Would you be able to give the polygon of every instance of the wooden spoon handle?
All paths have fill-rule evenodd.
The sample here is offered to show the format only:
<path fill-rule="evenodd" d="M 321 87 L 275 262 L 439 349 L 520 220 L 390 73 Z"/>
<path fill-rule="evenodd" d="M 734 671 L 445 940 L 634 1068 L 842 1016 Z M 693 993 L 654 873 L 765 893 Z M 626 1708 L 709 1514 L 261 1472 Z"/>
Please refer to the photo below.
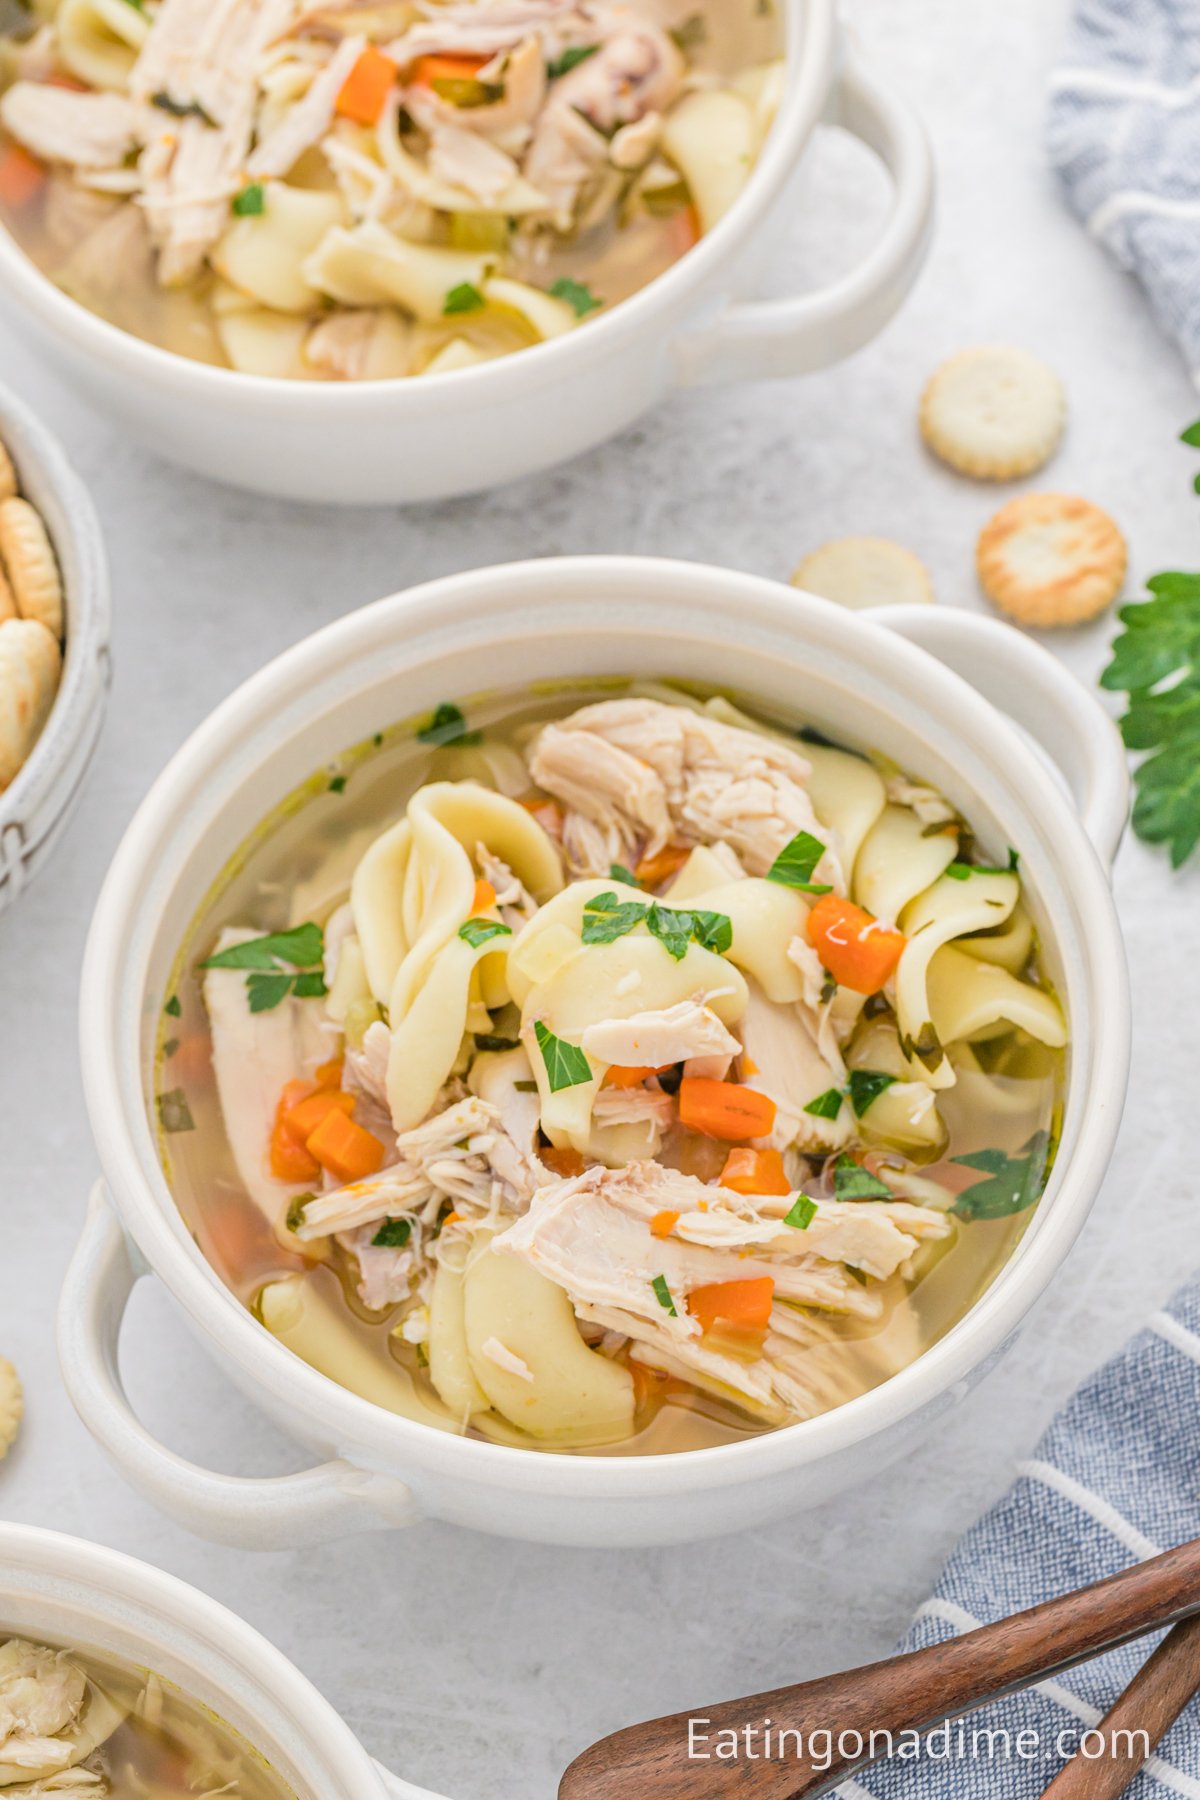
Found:
<path fill-rule="evenodd" d="M 815 1800 L 870 1757 L 854 1743 L 870 1744 L 871 1735 L 927 1729 L 1200 1609 L 1200 1540 L 1176 1548 L 1096 1584 L 929 1648 L 847 1672 L 655 1720 L 620 1731 L 592 1746 L 569 1767 L 560 1784 L 559 1800 L 726 1800 L 752 1793 L 755 1800 Z M 811 1731 L 828 1731 L 850 1747 L 829 1762 L 809 1744 Z M 756 1751 L 720 1759 L 715 1746 L 745 1739 L 747 1726 L 758 1734 Z M 699 1733 L 708 1733 L 703 1755 L 696 1754 Z M 768 1719 L 776 1748 L 762 1739 Z"/>
<path fill-rule="evenodd" d="M 1155 1746 L 1200 1687 L 1200 1617 L 1192 1617 L 1174 1626 L 1095 1729 L 1105 1736 L 1108 1749 L 1104 1757 L 1091 1760 L 1078 1753 L 1045 1790 L 1043 1800 L 1115 1800 L 1124 1793 Z"/>

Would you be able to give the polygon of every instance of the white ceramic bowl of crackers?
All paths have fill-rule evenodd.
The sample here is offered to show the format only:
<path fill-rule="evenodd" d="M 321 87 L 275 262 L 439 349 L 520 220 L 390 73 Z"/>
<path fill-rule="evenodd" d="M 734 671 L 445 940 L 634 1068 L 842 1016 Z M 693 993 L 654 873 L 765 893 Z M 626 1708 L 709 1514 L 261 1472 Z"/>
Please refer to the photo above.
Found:
<path fill-rule="evenodd" d="M 109 681 L 110 608 L 107 569 L 99 525 L 87 491 L 50 433 L 13 395 L 0 387 L 0 911 L 16 899 L 48 855 L 71 816 L 99 737 Z"/>

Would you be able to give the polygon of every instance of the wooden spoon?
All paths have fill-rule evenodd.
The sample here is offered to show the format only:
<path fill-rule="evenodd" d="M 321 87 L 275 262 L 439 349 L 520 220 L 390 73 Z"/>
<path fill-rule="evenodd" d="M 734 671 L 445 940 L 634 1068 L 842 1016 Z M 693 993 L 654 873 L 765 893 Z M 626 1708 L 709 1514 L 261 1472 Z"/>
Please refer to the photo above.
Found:
<path fill-rule="evenodd" d="M 1094 1730 L 1105 1737 L 1110 1753 L 1103 1757 L 1089 1758 L 1077 1753 L 1045 1791 L 1042 1800 L 1115 1800 L 1123 1794 L 1153 1749 L 1200 1687 L 1200 1617 L 1194 1616 L 1174 1626 Z"/>
<path fill-rule="evenodd" d="M 871 1759 L 866 1747 L 874 1730 L 880 1755 L 887 1751 L 878 1734 L 924 1731 L 1139 1636 L 1200 1611 L 1200 1540 L 1195 1540 L 1090 1586 L 929 1648 L 839 1674 L 661 1718 L 614 1733 L 591 1746 L 571 1764 L 559 1784 L 559 1800 L 781 1800 L 814 1800 Z M 748 1726 L 756 1733 L 753 1750 L 726 1761 L 713 1756 L 720 1731 L 733 1732 L 744 1746 Z M 833 1761 L 819 1768 L 808 1758 L 810 1732 L 832 1733 Z M 801 1733 L 799 1749 L 795 1735 L 779 1744 L 779 1732 Z M 764 1750 L 763 1727 L 770 1720 L 771 1741 Z M 825 1762 L 823 1738 L 816 1753 Z"/>

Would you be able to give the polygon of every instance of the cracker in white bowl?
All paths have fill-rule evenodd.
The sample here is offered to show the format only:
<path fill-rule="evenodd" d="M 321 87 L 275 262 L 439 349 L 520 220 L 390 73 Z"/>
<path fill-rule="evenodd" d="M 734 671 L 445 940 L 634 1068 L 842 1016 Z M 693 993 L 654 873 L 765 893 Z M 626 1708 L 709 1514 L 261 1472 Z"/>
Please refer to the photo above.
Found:
<path fill-rule="evenodd" d="M 935 598 L 932 582 L 924 565 L 914 553 L 889 539 L 874 537 L 848 537 L 828 542 L 806 557 L 790 576 L 791 584 L 854 610 L 890 604 L 932 603 Z"/>
<path fill-rule="evenodd" d="M 1081 497 L 1051 493 L 1023 494 L 1007 503 L 986 525 L 977 544 L 977 572 L 984 591 L 997 607 L 1022 624 L 1044 627 L 1068 626 L 1086 622 L 1101 613 L 1121 592 L 1129 557 L 1124 537 L 1110 515 Z"/>
<path fill-rule="evenodd" d="M 919 425 L 926 444 L 942 460 L 961 473 L 983 480 L 1007 480 L 1030 474 L 1045 464 L 1060 442 L 1066 422 L 1066 396 L 1060 379 L 1045 363 L 1021 348 L 1003 345 L 983 345 L 964 350 L 946 360 L 932 375 L 920 400 Z"/>
<path fill-rule="evenodd" d="M 0 554 L 21 618 L 40 622 L 58 639 L 62 639 L 64 627 L 63 591 L 56 556 L 43 520 L 34 507 L 23 497 L 15 495 L 0 501 Z"/>
<path fill-rule="evenodd" d="M 57 638 L 37 620 L 10 619 L 0 623 L 0 793 L 15 779 L 41 734 L 56 698 L 62 667 L 62 655 Z"/>
<path fill-rule="evenodd" d="M 4 1358 L 0 1358 L 0 1460 L 3 1460 L 16 1438 L 24 1412 L 24 1403 L 22 1386 L 14 1366 Z"/>

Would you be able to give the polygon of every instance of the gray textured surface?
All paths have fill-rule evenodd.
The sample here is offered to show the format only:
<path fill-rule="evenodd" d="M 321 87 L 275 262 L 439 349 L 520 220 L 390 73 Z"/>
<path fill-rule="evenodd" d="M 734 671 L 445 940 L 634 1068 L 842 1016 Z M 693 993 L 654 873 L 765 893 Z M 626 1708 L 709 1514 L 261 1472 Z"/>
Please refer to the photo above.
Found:
<path fill-rule="evenodd" d="M 1174 440 L 1197 406 L 1175 352 L 1157 336 L 1139 295 L 1067 216 L 1042 165 L 1043 84 L 1060 31 L 1059 7 L 1035 0 L 858 1 L 852 12 L 870 49 L 927 113 L 942 170 L 939 246 L 916 295 L 885 337 L 848 365 L 804 382 L 679 398 L 629 436 L 554 476 L 475 502 L 356 517 L 249 500 L 184 477 L 125 444 L 1 333 L 0 370 L 64 437 L 99 506 L 114 565 L 118 673 L 111 718 L 84 810 L 49 873 L 0 928 L 0 1146 L 0 1351 L 18 1361 L 28 1385 L 28 1429 L 0 1478 L 0 1514 L 90 1535 L 163 1564 L 241 1610 L 316 1679 L 376 1754 L 415 1780 L 466 1800 L 547 1800 L 572 1749 L 622 1721 L 876 1656 L 899 1634 L 954 1538 L 999 1491 L 1057 1403 L 1193 1265 L 1196 1236 L 1188 1094 L 1194 1090 L 1198 871 L 1172 879 L 1160 858 L 1127 846 L 1117 873 L 1136 994 L 1135 1082 L 1118 1155 L 1089 1229 L 1044 1313 L 932 1451 L 819 1514 L 717 1546 L 632 1556 L 538 1551 L 435 1528 L 256 1560 L 192 1541 L 128 1492 L 74 1418 L 57 1379 L 51 1340 L 53 1300 L 95 1166 L 76 1073 L 75 986 L 90 903 L 124 824 L 159 766 L 214 703 L 273 653 L 339 612 L 426 575 L 524 554 L 623 549 L 685 555 L 776 574 L 830 534 L 878 530 L 908 542 L 930 562 L 943 602 L 975 607 L 971 546 L 998 497 L 935 468 L 919 451 L 912 419 L 922 379 L 940 356 L 970 341 L 1010 338 L 1046 355 L 1070 386 L 1072 429 L 1048 482 L 1110 505 L 1130 535 L 1135 576 L 1196 561 L 1199 519 L 1189 484 L 1195 458 Z M 134 1305 L 124 1354 L 132 1391 L 150 1422 L 189 1455 L 241 1473 L 298 1467 L 297 1455 L 206 1364 L 163 1296 L 146 1283 Z M 821 146 L 786 236 L 790 271 L 815 276 L 863 243 L 880 191 L 865 162 L 831 140 Z M 1086 681 L 1102 666 L 1110 622 L 1054 643 Z"/>

